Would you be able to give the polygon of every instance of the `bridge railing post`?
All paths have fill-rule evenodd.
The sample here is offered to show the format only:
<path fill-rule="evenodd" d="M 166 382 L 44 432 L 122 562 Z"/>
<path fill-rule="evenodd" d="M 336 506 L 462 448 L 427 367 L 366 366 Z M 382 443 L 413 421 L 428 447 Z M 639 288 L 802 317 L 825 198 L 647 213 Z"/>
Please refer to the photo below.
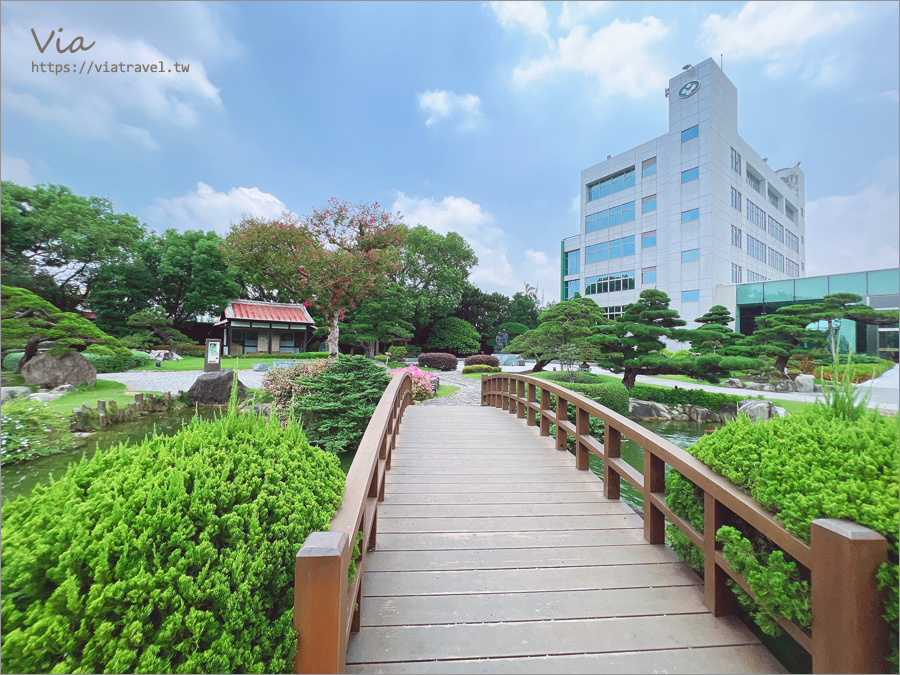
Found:
<path fill-rule="evenodd" d="M 551 408 L 551 393 L 545 388 L 541 388 L 540 412 L 539 416 L 540 430 L 540 436 L 549 436 L 550 432 L 549 428 L 550 422 L 548 418 L 544 413 L 550 412 Z"/>
<path fill-rule="evenodd" d="M 510 376 L 508 379 L 509 388 L 508 386 L 509 396 L 509 405 L 508 412 L 511 414 L 517 414 L 518 407 L 518 403 L 515 397 L 517 396 L 518 392 L 518 387 L 517 389 L 518 381 Z"/>
<path fill-rule="evenodd" d="M 517 403 L 517 418 L 525 418 L 526 405 L 525 402 L 525 385 L 524 381 L 518 380 L 516 381 L 517 389 L 517 396 L 519 400 Z"/>
<path fill-rule="evenodd" d="M 536 402 L 536 386 L 531 383 L 527 384 L 528 389 L 527 400 L 529 404 Z M 530 405 L 527 408 L 527 426 L 535 426 L 536 422 L 536 414 Z"/>
<path fill-rule="evenodd" d="M 511 403 L 509 396 L 509 389 L 510 381 L 508 377 L 505 376 L 501 378 L 501 383 L 502 409 L 508 411 Z"/>
<path fill-rule="evenodd" d="M 604 496 L 608 499 L 620 499 L 620 476 L 610 465 L 609 459 L 618 458 L 621 456 L 621 432 L 609 423 L 605 426 L 604 439 Z"/>
<path fill-rule="evenodd" d="M 884 608 L 884 594 L 877 586 L 876 575 L 879 568 L 887 559 L 887 542 L 884 537 L 868 528 L 846 520 L 819 519 L 813 521 L 810 528 L 812 553 L 811 584 L 813 629 L 812 634 L 812 660 L 814 673 L 870 673 L 887 672 L 889 651 L 888 625 L 882 616 Z"/>
<path fill-rule="evenodd" d="M 567 433 L 559 422 L 567 422 L 568 405 L 568 401 L 557 393 L 556 402 L 556 450 L 562 451 L 567 449 Z"/>
<path fill-rule="evenodd" d="M 585 410 L 576 404 L 576 468 L 579 470 L 589 470 L 590 466 L 590 452 L 588 448 L 581 439 L 590 434 L 590 414 Z"/>

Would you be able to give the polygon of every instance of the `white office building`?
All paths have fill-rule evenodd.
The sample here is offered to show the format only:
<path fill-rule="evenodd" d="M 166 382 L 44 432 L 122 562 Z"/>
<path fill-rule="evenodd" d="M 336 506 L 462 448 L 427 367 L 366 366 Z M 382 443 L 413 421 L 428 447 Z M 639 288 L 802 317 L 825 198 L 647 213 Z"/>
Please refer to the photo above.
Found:
<path fill-rule="evenodd" d="M 669 128 L 666 134 L 581 171 L 580 233 L 562 241 L 562 299 L 572 298 L 576 292 L 597 302 L 612 318 L 637 299 L 642 290 L 655 287 L 670 295 L 672 308 L 690 323 L 716 303 L 718 285 L 805 277 L 804 175 L 798 167 L 775 170 L 737 134 L 737 89 L 711 58 L 669 80 Z"/>

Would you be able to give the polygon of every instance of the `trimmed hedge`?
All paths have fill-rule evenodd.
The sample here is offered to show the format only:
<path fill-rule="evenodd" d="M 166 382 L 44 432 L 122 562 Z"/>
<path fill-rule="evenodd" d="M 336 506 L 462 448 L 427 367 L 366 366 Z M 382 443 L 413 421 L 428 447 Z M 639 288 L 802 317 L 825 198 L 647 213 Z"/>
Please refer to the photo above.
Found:
<path fill-rule="evenodd" d="M 383 354 L 379 354 L 374 356 L 374 360 L 379 362 L 382 363 L 387 363 L 388 359 L 389 358 L 385 355 Z"/>
<path fill-rule="evenodd" d="M 687 405 L 704 407 L 714 411 L 718 409 L 719 403 L 737 404 L 741 401 L 746 400 L 748 396 L 725 394 L 697 389 L 687 389 L 650 386 L 637 384 L 630 391 L 630 396 L 637 399 L 656 402 L 671 405 Z"/>
<path fill-rule="evenodd" d="M 473 355 L 465 358 L 464 362 L 464 366 L 470 366 L 481 365 L 495 367 L 500 367 L 499 358 L 492 355 Z M 487 371 L 478 371 L 482 373 Z"/>
<path fill-rule="evenodd" d="M 464 366 L 462 370 L 462 374 L 477 373 L 496 373 L 501 372 L 501 368 L 488 365 L 477 364 L 477 365 Z"/>
<path fill-rule="evenodd" d="M 476 353 L 480 348 L 480 334 L 472 324 L 462 319 L 455 317 L 447 317 L 436 322 L 432 328 L 432 332 L 425 345 L 426 348 L 446 350 L 463 356 Z"/>
<path fill-rule="evenodd" d="M 24 357 L 24 352 L 10 353 L 2 360 L 2 370 L 7 371 L 15 371 L 19 363 Z"/>
<path fill-rule="evenodd" d="M 562 371 L 538 372 L 533 376 L 557 383 L 569 384 L 569 373 Z M 608 381 L 604 377 L 586 372 L 577 371 L 573 374 L 575 378 L 574 382 L 580 384 L 597 384 Z"/>
<path fill-rule="evenodd" d="M 581 394 L 626 417 L 629 411 L 629 394 L 627 389 L 620 383 L 581 384 L 560 382 L 561 386 Z"/>
<path fill-rule="evenodd" d="M 193 356 L 203 358 L 205 357 L 206 345 L 181 344 L 177 346 L 177 352 L 181 355 Z"/>
<path fill-rule="evenodd" d="M 890 560 L 879 572 L 880 585 L 887 589 L 886 615 L 892 623 L 895 657 L 898 604 L 897 574 L 898 548 L 898 482 L 900 478 L 897 449 L 899 441 L 897 421 L 872 412 L 852 422 L 822 405 L 814 405 L 797 414 L 759 424 L 742 415 L 715 433 L 701 438 L 689 452 L 759 501 L 791 533 L 809 543 L 811 521 L 818 518 L 840 518 L 854 521 L 884 535 L 889 542 Z M 763 631 L 773 633 L 779 630 L 773 616 L 790 616 L 802 626 L 810 624 L 807 578 L 790 558 L 775 549 L 748 526 L 739 524 L 740 530 L 721 528 L 716 537 L 725 544 L 723 555 L 748 573 L 748 580 L 762 602 L 756 606 L 745 593 L 737 596 L 749 607 Z M 667 477 L 667 503 L 677 515 L 687 518 L 698 530 L 703 530 L 703 502 L 701 490 L 672 470 Z M 690 542 L 669 525 L 667 536 L 675 549 L 688 561 L 697 564 L 701 556 Z"/>
<path fill-rule="evenodd" d="M 135 364 L 135 359 L 130 353 L 127 355 L 118 355 L 98 354 L 87 351 L 81 354 L 95 366 L 97 373 L 117 373 L 126 371 L 132 368 Z"/>
<path fill-rule="evenodd" d="M 132 349 L 130 351 L 134 360 L 134 367 L 139 367 L 149 365 L 155 362 L 154 361 L 147 352 Z"/>
<path fill-rule="evenodd" d="M 310 446 L 299 425 L 237 413 L 233 405 L 228 415 L 214 421 L 195 420 L 173 437 L 156 436 L 133 445 L 122 444 L 96 454 L 90 462 L 73 462 L 64 477 L 2 506 L 2 657 L 5 671 L 16 672 L 152 672 L 161 673 L 290 672 L 298 638 L 292 624 L 294 561 L 297 551 L 311 531 L 326 530 L 341 500 L 345 482 L 337 457 Z"/>
<path fill-rule="evenodd" d="M 419 367 L 427 367 L 436 368 L 442 371 L 451 371 L 456 370 L 458 363 L 457 357 L 452 354 L 446 353 L 427 352 L 418 355 L 417 359 Z"/>

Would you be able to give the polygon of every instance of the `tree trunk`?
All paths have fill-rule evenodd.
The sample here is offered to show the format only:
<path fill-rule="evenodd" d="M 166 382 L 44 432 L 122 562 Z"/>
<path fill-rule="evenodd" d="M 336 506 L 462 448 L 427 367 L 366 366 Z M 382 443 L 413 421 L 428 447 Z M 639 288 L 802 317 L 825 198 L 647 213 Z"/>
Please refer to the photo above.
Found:
<path fill-rule="evenodd" d="M 376 340 L 363 340 L 361 342 L 363 349 L 363 353 L 370 359 L 374 358 L 375 354 L 375 348 Z"/>
<path fill-rule="evenodd" d="M 632 390 L 636 383 L 637 370 L 630 368 L 626 368 L 624 372 L 622 383 L 629 391 Z"/>
<path fill-rule="evenodd" d="M 329 354 L 329 358 L 337 358 L 339 353 L 339 321 L 340 311 L 333 311 L 331 316 L 327 317 L 328 329 L 327 345 Z"/>
<path fill-rule="evenodd" d="M 550 363 L 552 359 L 537 359 L 536 363 L 531 372 L 535 373 L 538 372 L 542 372 L 545 367 Z"/>
<path fill-rule="evenodd" d="M 837 363 L 837 341 L 835 333 L 832 319 L 827 319 L 827 331 L 830 343 L 831 353 L 833 363 Z"/>
<path fill-rule="evenodd" d="M 780 374 L 784 375 L 787 367 L 790 356 L 789 354 L 777 356 L 775 362 L 774 367 Z"/>
<path fill-rule="evenodd" d="M 22 366 L 38 354 L 38 344 L 45 340 L 42 338 L 34 335 L 27 343 L 23 357 L 19 362 L 14 373 L 21 373 Z"/>

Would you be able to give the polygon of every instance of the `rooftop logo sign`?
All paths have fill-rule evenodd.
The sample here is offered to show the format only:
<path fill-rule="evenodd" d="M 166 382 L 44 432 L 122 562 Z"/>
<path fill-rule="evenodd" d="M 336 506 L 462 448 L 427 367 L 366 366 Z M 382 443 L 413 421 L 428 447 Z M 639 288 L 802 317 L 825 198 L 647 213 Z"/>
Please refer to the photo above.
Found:
<path fill-rule="evenodd" d="M 699 90 L 700 86 L 699 81 L 691 81 L 684 85 L 678 92 L 678 98 L 685 99 L 691 96 Z"/>

